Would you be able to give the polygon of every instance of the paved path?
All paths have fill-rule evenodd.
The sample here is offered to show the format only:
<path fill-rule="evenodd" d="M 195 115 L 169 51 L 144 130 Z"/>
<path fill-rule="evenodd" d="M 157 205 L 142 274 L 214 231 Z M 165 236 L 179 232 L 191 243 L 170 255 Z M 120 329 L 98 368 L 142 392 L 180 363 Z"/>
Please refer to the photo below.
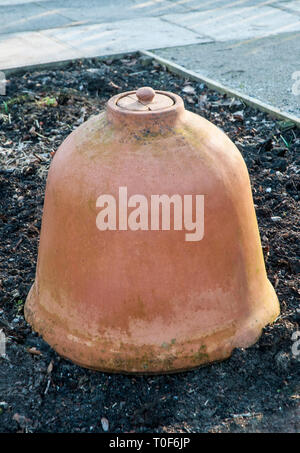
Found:
<path fill-rule="evenodd" d="M 253 96 L 300 117 L 298 87 L 295 77 L 300 69 L 300 0 L 146 0 L 41 0 L 36 2 L 28 0 L 0 0 L 0 70 L 16 67 L 82 57 L 98 56 L 142 49 L 151 50 L 186 67 Z"/>

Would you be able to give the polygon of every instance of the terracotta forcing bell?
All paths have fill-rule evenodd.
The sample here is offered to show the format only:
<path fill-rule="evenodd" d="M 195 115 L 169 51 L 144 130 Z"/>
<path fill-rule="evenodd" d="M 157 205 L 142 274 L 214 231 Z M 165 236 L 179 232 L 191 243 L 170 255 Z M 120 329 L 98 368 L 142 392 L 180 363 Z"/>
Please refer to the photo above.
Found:
<path fill-rule="evenodd" d="M 26 320 L 59 354 L 85 367 L 106 371 L 136 373 L 165 373 L 183 370 L 228 357 L 235 347 L 249 347 L 257 340 L 263 327 L 279 315 L 279 304 L 273 288 L 267 279 L 247 169 L 240 152 L 223 132 L 205 119 L 184 109 L 183 100 L 175 94 L 144 87 L 136 91 L 119 94 L 109 100 L 105 111 L 91 118 L 71 133 L 59 148 L 52 162 L 47 183 L 35 283 L 30 290 L 25 307 Z"/>

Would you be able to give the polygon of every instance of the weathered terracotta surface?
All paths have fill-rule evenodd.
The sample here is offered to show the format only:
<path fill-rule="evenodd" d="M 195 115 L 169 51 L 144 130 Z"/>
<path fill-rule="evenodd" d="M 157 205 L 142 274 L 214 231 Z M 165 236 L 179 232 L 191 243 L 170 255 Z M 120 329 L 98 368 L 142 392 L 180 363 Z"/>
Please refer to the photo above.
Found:
<path fill-rule="evenodd" d="M 234 347 L 247 347 L 256 341 L 263 327 L 279 315 L 278 299 L 266 275 L 247 169 L 239 151 L 224 133 L 203 118 L 185 110 L 181 98 L 169 93 L 174 104 L 158 110 L 126 110 L 116 104 L 121 95 L 111 98 L 105 112 L 91 118 L 72 133 L 59 148 L 53 160 L 48 177 L 39 250 L 36 279 L 26 301 L 25 312 L 26 319 L 58 353 L 83 366 L 108 371 L 150 373 L 174 372 L 228 357 Z M 150 198 L 151 194 L 205 194 L 205 231 L 203 239 L 197 242 L 185 242 L 185 231 L 99 231 L 96 226 L 96 201 L 100 194 L 112 194 L 118 199 L 119 186 L 126 186 L 129 195 L 142 194 Z"/>

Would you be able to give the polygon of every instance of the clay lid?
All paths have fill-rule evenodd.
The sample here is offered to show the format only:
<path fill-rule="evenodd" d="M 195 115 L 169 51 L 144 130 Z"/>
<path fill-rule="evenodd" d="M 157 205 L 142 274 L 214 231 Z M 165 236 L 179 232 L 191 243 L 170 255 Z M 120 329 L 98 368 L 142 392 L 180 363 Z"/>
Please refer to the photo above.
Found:
<path fill-rule="evenodd" d="M 175 94 L 170 92 L 155 90 L 149 87 L 142 87 L 135 91 L 130 91 L 118 94 L 109 99 L 107 104 L 106 111 L 108 120 L 123 128 L 138 128 L 154 130 L 154 129 L 161 130 L 165 127 L 169 128 L 174 126 L 179 117 L 184 113 L 184 106 L 182 98 Z"/>
<path fill-rule="evenodd" d="M 121 109 L 133 111 L 155 111 L 167 109 L 174 105 L 174 99 L 166 93 L 159 92 L 155 92 L 152 88 L 148 87 L 140 87 L 136 92 L 126 93 L 118 99 L 117 104 Z"/>

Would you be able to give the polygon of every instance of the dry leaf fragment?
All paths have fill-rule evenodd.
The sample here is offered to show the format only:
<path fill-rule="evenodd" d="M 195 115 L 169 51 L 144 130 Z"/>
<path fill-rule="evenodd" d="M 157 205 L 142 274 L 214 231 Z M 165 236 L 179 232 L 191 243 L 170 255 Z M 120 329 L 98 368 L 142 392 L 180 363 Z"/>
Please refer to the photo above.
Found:
<path fill-rule="evenodd" d="M 195 102 L 192 96 L 186 96 L 186 98 L 187 102 L 191 104 L 195 104 Z"/>
<path fill-rule="evenodd" d="M 35 348 L 37 347 L 30 347 L 32 348 L 27 348 L 27 352 L 31 353 L 33 355 L 42 355 L 42 352 L 39 350 Z"/>
<path fill-rule="evenodd" d="M 54 362 L 55 361 L 51 360 L 48 366 L 47 370 L 47 374 L 51 374 L 52 370 L 53 370 L 53 366 Z"/>
<path fill-rule="evenodd" d="M 233 114 L 234 119 L 241 121 L 245 120 L 244 119 L 244 112 L 242 111 L 238 111 Z"/>
<path fill-rule="evenodd" d="M 182 93 L 183 92 L 187 94 L 196 94 L 195 90 L 191 85 L 187 85 L 182 89 Z"/>

